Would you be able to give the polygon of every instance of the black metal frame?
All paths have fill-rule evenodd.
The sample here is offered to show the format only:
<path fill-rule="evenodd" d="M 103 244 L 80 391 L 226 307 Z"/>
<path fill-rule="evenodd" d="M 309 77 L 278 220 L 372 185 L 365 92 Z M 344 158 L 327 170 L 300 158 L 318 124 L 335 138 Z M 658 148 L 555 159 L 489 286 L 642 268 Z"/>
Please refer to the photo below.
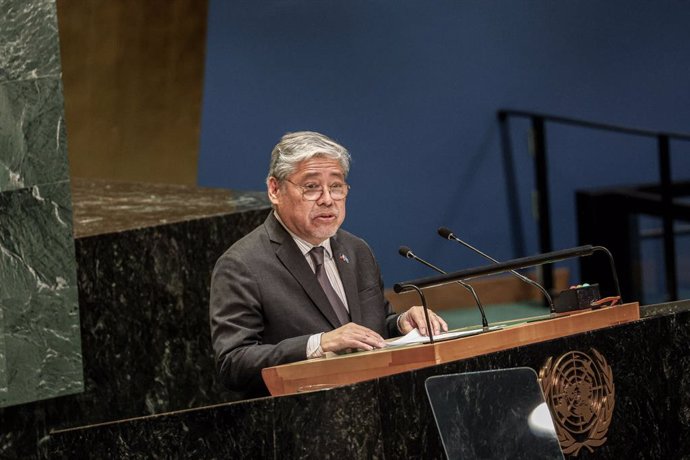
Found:
<path fill-rule="evenodd" d="M 510 216 L 513 232 L 513 248 L 515 256 L 520 257 L 525 255 L 524 232 L 519 211 L 517 188 L 514 172 L 509 125 L 509 118 L 526 118 L 531 121 L 537 200 L 537 212 L 540 252 L 549 252 L 553 250 L 550 214 L 546 135 L 546 122 L 555 123 L 657 139 L 660 180 L 659 185 L 662 208 L 660 215 L 663 223 L 663 241 L 667 294 L 670 300 L 677 300 L 678 294 L 675 242 L 673 227 L 674 218 L 673 187 L 670 153 L 670 139 L 690 141 L 690 135 L 670 132 L 661 132 L 632 128 L 534 112 L 506 109 L 500 109 L 497 114 L 500 129 Z M 543 274 L 543 285 L 548 289 L 553 288 L 553 272 L 551 267 L 545 267 Z"/>

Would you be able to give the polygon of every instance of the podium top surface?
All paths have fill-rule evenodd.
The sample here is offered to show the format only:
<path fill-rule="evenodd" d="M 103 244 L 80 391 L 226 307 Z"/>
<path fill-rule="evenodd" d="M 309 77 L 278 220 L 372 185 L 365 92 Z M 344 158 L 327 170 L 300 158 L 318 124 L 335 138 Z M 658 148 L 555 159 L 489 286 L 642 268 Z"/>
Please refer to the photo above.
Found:
<path fill-rule="evenodd" d="M 629 303 L 623 305 L 592 310 L 584 310 L 547 318 L 531 318 L 506 322 L 500 330 L 440 342 L 404 346 L 303 361 L 263 369 L 262 376 L 271 394 L 275 396 L 322 389 L 359 382 L 503 350 L 621 324 L 640 319 L 639 303 Z"/>
<path fill-rule="evenodd" d="M 216 216 L 270 208 L 270 203 L 265 191 L 239 191 L 183 185 L 127 182 L 76 178 L 71 180 L 74 218 L 74 231 L 77 238 L 157 226 Z"/>
<path fill-rule="evenodd" d="M 640 318 L 647 318 L 660 316 L 678 313 L 686 311 L 690 311 L 690 300 L 680 300 L 674 301 L 640 306 Z"/>

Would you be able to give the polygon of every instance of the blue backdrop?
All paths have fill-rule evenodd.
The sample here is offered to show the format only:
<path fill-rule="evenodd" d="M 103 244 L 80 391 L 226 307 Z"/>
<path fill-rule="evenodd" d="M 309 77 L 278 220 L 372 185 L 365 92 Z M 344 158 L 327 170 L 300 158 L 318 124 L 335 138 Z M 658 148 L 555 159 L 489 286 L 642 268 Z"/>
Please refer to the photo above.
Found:
<path fill-rule="evenodd" d="M 442 224 L 501 260 L 513 256 L 496 111 L 500 108 L 531 110 L 649 129 L 690 132 L 690 4 L 675 0 L 582 0 L 575 2 L 544 0 L 521 1 L 301 0 L 210 0 L 199 176 L 199 185 L 254 190 L 262 190 L 271 149 L 285 131 L 317 130 L 334 138 L 350 149 L 354 161 L 349 181 L 352 185 L 345 228 L 368 240 L 382 265 L 386 284 L 431 273 L 399 257 L 396 249 L 402 244 L 450 271 L 485 263 L 477 257 L 434 234 Z M 555 249 L 576 245 L 575 188 L 657 181 L 655 141 L 549 124 L 548 138 L 551 196 Z M 512 123 L 518 185 L 528 253 L 537 253 L 537 234 L 531 211 L 532 161 L 527 148 L 527 122 Z M 675 178 L 690 177 L 690 143 L 671 143 Z"/>

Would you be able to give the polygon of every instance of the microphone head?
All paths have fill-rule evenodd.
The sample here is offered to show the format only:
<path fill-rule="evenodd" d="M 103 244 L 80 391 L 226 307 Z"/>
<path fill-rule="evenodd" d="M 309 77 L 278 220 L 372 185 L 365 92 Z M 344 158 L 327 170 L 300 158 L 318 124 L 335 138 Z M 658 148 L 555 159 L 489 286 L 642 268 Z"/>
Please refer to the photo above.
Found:
<path fill-rule="evenodd" d="M 453 234 L 451 230 L 449 228 L 445 227 L 441 227 L 437 230 L 439 235 L 445 239 L 451 239 L 451 238 Z"/>
<path fill-rule="evenodd" d="M 400 255 L 406 258 L 412 258 L 412 252 L 410 248 L 406 246 L 401 246 L 398 251 Z"/>

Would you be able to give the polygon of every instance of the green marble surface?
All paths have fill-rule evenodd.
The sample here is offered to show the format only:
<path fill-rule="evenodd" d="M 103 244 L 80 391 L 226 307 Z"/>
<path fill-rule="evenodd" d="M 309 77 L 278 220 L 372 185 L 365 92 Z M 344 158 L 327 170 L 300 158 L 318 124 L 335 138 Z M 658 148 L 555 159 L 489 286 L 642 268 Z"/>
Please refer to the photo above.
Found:
<path fill-rule="evenodd" d="M 55 0 L 0 0 L 0 82 L 39 78 L 45 76 L 60 76 L 59 46 Z"/>
<path fill-rule="evenodd" d="M 8 389 L 7 383 L 6 360 L 6 350 L 4 334 L 5 327 L 4 326 L 4 317 L 3 308 L 0 308 L 0 401 L 2 401 L 6 396 Z"/>
<path fill-rule="evenodd" d="M 0 0 L 0 407 L 13 405 L 84 391 L 71 200 L 67 156 L 55 0 Z"/>
<path fill-rule="evenodd" d="M 2 220 L 0 227 L 0 284 L 3 288 L 0 299 L 4 315 L 5 369 L 8 391 L 0 398 L 0 405 L 5 406 L 77 392 L 83 390 L 79 319 L 72 231 L 69 182 L 65 181 L 60 183 L 46 184 L 16 191 L 0 193 L 0 213 Z"/>
<path fill-rule="evenodd" d="M 40 79 L 0 83 L 0 192 L 20 189 L 38 184 L 51 183 L 70 179 L 66 155 L 66 140 L 63 107 L 62 85 L 59 78 L 48 77 Z"/>

